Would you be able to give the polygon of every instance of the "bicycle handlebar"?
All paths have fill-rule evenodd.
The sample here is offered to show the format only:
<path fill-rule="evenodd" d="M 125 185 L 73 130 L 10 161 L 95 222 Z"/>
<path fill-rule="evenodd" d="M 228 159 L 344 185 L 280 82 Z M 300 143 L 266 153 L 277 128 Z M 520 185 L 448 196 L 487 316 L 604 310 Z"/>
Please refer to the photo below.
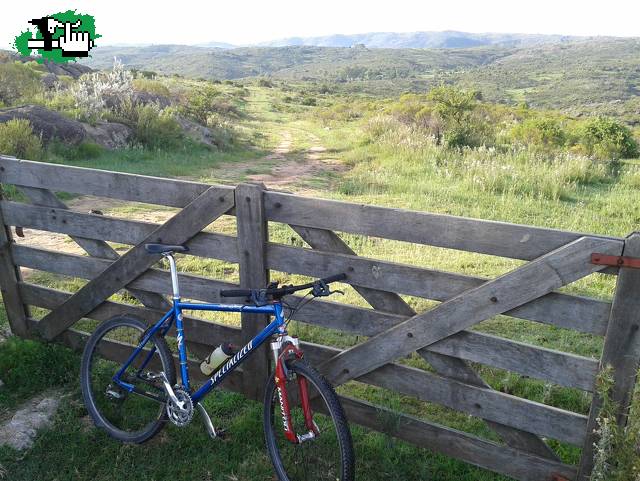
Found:
<path fill-rule="evenodd" d="M 293 285 L 277 288 L 255 289 L 238 289 L 220 290 L 220 297 L 257 297 L 258 293 L 262 297 L 270 296 L 277 299 L 304 289 L 311 289 L 317 286 L 322 286 L 334 282 L 346 279 L 347 275 L 345 273 L 341 273 L 324 278 L 308 283 L 300 285 Z"/>

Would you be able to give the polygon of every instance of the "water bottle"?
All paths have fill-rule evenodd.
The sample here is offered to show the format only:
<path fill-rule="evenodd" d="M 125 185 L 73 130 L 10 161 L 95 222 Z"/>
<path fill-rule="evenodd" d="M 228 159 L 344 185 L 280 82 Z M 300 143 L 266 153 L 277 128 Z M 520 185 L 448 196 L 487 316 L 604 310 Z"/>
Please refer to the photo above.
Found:
<path fill-rule="evenodd" d="M 211 375 L 222 363 L 235 354 L 232 344 L 228 343 L 223 343 L 210 353 L 210 354 L 200 365 L 200 369 L 203 374 L 207 376 Z"/>

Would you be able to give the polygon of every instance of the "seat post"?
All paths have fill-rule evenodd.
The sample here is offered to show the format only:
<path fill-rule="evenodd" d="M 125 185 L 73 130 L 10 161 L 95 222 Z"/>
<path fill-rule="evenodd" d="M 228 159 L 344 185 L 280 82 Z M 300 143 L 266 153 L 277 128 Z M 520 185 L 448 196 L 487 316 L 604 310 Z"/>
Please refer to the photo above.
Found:
<path fill-rule="evenodd" d="M 173 295 L 173 299 L 179 299 L 180 297 L 178 277 L 176 265 L 174 257 L 172 252 L 163 253 L 163 256 L 168 259 L 170 266 L 172 285 Z"/>

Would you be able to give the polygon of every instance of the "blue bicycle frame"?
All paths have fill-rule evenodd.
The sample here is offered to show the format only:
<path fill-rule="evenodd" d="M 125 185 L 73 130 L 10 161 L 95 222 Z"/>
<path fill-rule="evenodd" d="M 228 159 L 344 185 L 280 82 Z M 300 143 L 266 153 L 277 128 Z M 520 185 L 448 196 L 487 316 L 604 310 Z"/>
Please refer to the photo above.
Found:
<path fill-rule="evenodd" d="M 122 375 L 141 352 L 149 341 L 156 333 L 161 332 L 162 336 L 166 335 L 175 320 L 178 346 L 181 378 L 183 387 L 191 394 L 192 400 L 195 404 L 219 384 L 255 350 L 274 334 L 286 335 L 285 322 L 281 303 L 276 302 L 262 306 L 230 304 L 188 303 L 180 301 L 180 297 L 174 297 L 172 308 L 150 329 L 146 333 L 137 347 L 113 378 L 114 382 L 127 391 L 134 392 L 135 386 L 121 379 Z M 267 314 L 274 316 L 274 320 L 267 325 L 264 330 L 251 340 L 217 370 L 209 380 L 195 392 L 191 393 L 187 359 L 187 351 L 184 341 L 183 310 L 189 310 Z M 141 372 L 151 360 L 156 349 L 154 345 L 137 371 Z"/>

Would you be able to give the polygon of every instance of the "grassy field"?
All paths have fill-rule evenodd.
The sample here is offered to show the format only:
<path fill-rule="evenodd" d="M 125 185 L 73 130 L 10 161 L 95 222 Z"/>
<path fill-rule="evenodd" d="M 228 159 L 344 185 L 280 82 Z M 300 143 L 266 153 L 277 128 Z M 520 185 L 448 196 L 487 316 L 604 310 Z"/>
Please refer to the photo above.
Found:
<path fill-rule="evenodd" d="M 193 147 L 170 152 L 152 152 L 142 149 L 103 153 L 92 160 L 64 161 L 73 165 L 161 176 L 176 176 L 213 182 L 233 183 L 274 168 L 274 161 L 265 155 L 279 144 L 285 132 L 292 137 L 292 147 L 285 157 L 302 160 L 311 145 L 323 145 L 322 159 L 336 159 L 348 170 L 315 172 L 312 178 L 293 179 L 285 188 L 307 195 L 611 235 L 625 235 L 636 229 L 640 220 L 640 169 L 634 161 L 621 161 L 614 164 L 592 163 L 577 157 L 561 157 L 552 161 L 534 158 L 528 153 L 502 153 L 483 148 L 452 151 L 434 145 L 411 131 L 388 128 L 385 135 L 374 136 L 375 117 L 333 120 L 321 114 L 335 99 L 324 99 L 319 108 L 286 101 L 287 90 L 250 86 L 244 117 L 237 126 L 241 141 L 232 149 L 222 153 Z M 209 399 L 206 405 L 217 424 L 231 428 L 231 439 L 211 443 L 198 421 L 184 429 L 171 427 L 145 446 L 122 446 L 92 428 L 80 399 L 77 379 L 78 357 L 66 349 L 14 338 L 0 345 L 0 378 L 6 383 L 0 390 L 0 407 L 4 415 L 32 395 L 63 384 L 68 392 L 53 429 L 41 433 L 33 449 L 25 454 L 0 447 L 0 462 L 10 480 L 102 480 L 115 479 L 160 480 L 172 478 L 206 480 L 243 480 L 272 479 L 271 468 L 263 447 L 259 405 L 232 393 L 219 393 Z M 359 480 L 500 480 L 505 478 L 354 426 Z M 518 266 L 518 261 L 344 234 L 345 241 L 360 255 L 491 278 Z M 598 358 L 601 348 L 601 338 L 501 316 L 477 326 L 482 331 L 541 346 Z M 480 419 L 358 383 L 349 383 L 339 391 L 490 439 L 497 439 Z M 489 385 L 502 391 L 584 414 L 588 412 L 591 396 L 496 369 L 477 366 Z M 294 322 L 292 330 L 308 340 L 345 348 L 363 339 Z M 238 280 L 237 266 L 214 261 L 185 257 L 179 266 L 183 271 Z M 615 281 L 607 276 L 593 276 L 568 287 L 564 290 L 609 300 Z M 77 289 L 85 281 L 36 272 L 29 275 L 29 281 L 67 290 Z M 132 217 L 155 213 L 157 209 L 144 206 L 110 206 L 104 213 Z M 286 225 L 270 225 L 271 241 L 303 245 Z M 565 462 L 577 462 L 579 449 L 551 441 Z M 406 296 L 407 303 L 420 312 L 435 303 Z M 358 305 L 366 305 L 349 287 L 341 301 Z M 296 282 L 306 278 L 274 272 L 274 279 Z M 234 233 L 234 223 L 228 219 L 216 224 L 223 232 Z M 428 369 L 426 363 L 414 355 L 401 362 Z M 239 319 L 226 315 L 216 320 L 236 324 Z"/>

